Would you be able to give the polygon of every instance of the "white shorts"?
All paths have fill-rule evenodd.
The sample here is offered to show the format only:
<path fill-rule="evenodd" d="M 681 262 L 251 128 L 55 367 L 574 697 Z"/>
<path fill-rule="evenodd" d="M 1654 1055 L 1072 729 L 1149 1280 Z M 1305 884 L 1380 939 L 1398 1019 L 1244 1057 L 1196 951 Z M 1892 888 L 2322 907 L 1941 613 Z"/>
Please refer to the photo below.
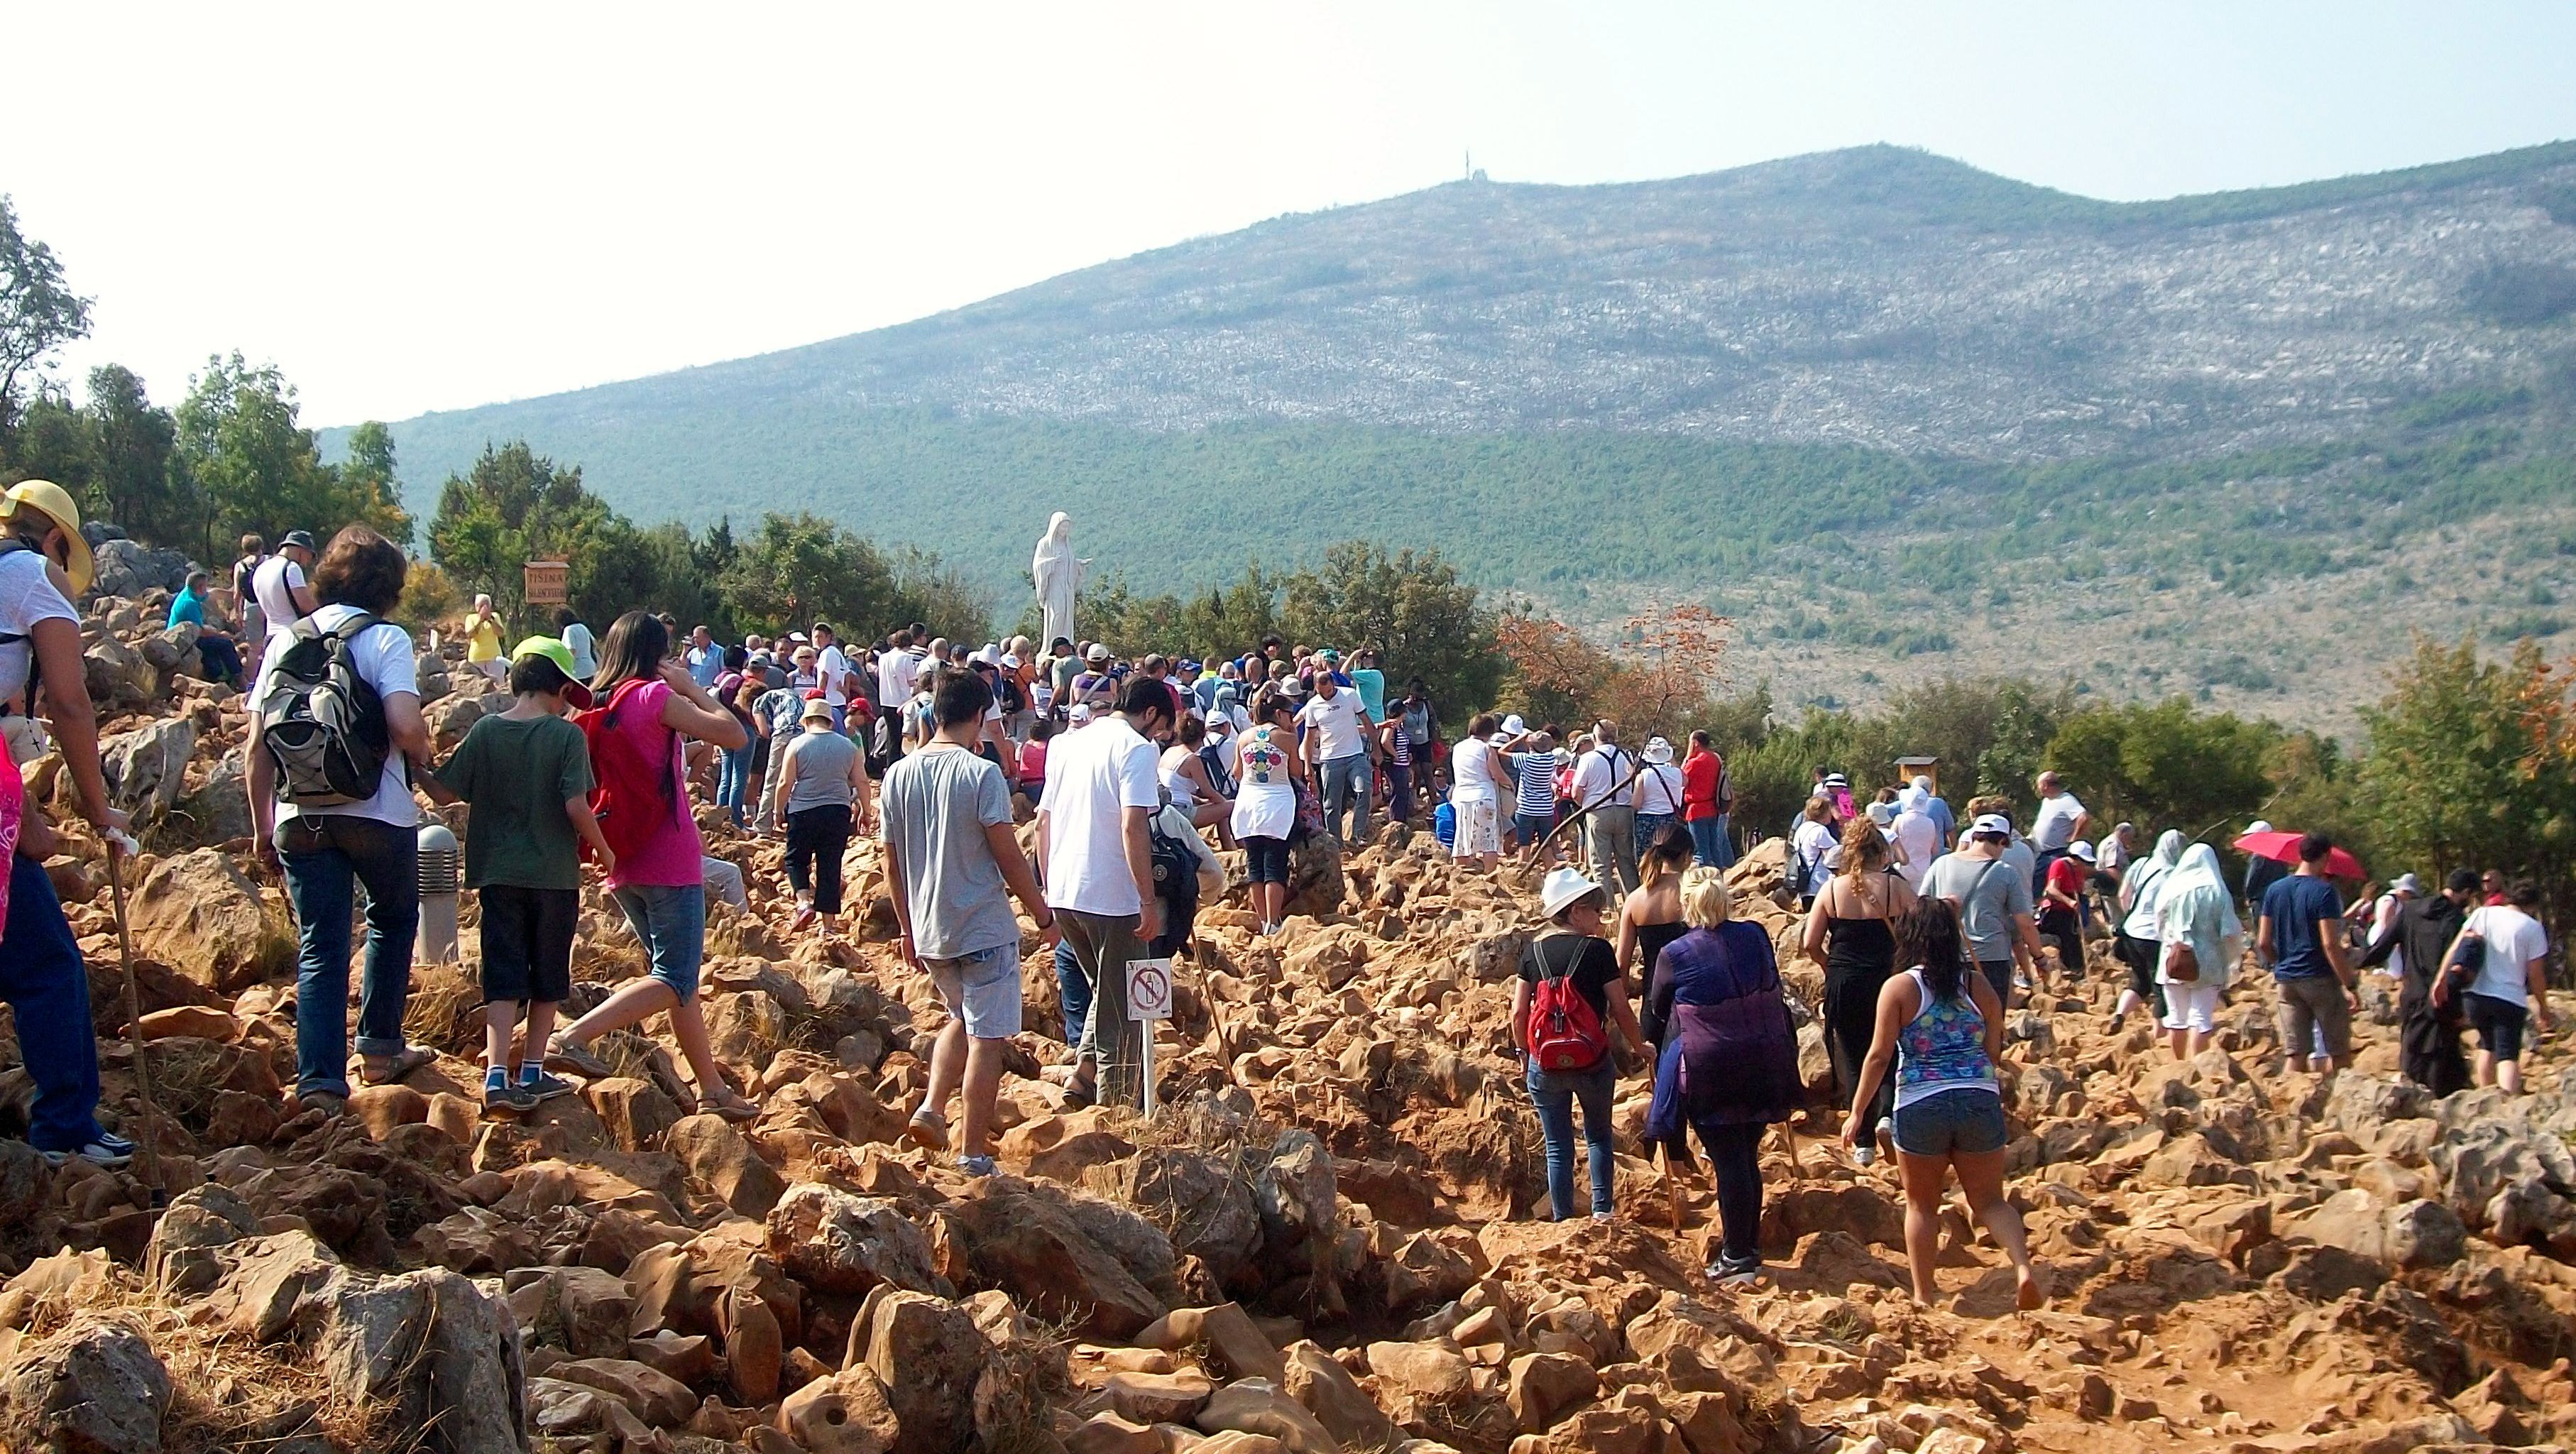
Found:
<path fill-rule="evenodd" d="M 2166 1002 L 2166 1012 L 2162 1022 L 2167 1029 L 2186 1029 L 2207 1034 L 2215 1030 L 2215 1015 L 2223 993 L 2224 985 L 2195 982 L 2182 984 L 2166 983 L 2161 986 Z"/>
<path fill-rule="evenodd" d="M 1452 852 L 1454 857 L 1463 859 L 1486 854 L 1500 854 L 1501 844 L 1498 805 L 1489 799 L 1453 802 L 1456 820 Z"/>

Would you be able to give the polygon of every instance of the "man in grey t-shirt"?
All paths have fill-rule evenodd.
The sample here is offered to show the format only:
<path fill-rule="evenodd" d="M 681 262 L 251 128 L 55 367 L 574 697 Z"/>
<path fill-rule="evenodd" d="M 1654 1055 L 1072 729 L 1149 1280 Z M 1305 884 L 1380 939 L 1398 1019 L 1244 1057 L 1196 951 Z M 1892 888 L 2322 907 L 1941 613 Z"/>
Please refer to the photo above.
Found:
<path fill-rule="evenodd" d="M 1923 896 L 1945 898 L 1959 908 L 1970 951 L 1995 990 L 1998 1002 L 2009 1006 L 2016 960 L 2029 972 L 2039 956 L 2029 879 L 2004 854 L 2011 837 L 2011 822 L 2000 814 L 1987 814 L 1972 821 L 1969 840 L 1959 850 L 1935 861 L 1921 888 Z"/>
<path fill-rule="evenodd" d="M 992 693 L 979 674 L 962 672 L 943 675 L 933 701 L 938 733 L 921 750 L 888 768 L 879 803 L 888 875 L 905 960 L 925 970 L 939 990 L 952 1017 L 935 1042 L 926 1097 L 911 1119 L 908 1134 L 920 1145 L 942 1153 L 952 1148 L 942 1107 L 963 1082 L 964 1097 L 957 1164 L 974 1176 L 992 1174 L 991 1135 L 1006 1040 L 1021 1029 L 1020 927 L 1008 900 L 1015 895 L 1051 945 L 1055 921 L 1015 836 L 1008 792 L 1000 770 L 976 752 Z"/>

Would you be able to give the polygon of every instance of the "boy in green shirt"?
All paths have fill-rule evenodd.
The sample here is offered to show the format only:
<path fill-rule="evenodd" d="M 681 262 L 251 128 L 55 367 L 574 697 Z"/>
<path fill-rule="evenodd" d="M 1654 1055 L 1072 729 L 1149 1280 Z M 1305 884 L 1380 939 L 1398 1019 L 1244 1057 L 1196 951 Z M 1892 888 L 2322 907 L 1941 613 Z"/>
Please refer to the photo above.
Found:
<path fill-rule="evenodd" d="M 580 846 L 586 842 L 606 875 L 616 862 L 587 800 L 594 784 L 584 733 L 562 713 L 591 706 L 591 691 L 572 676 L 571 650 L 557 638 L 530 637 L 513 651 L 508 682 L 516 700 L 506 712 L 478 720 L 456 752 L 421 786 L 438 803 L 467 802 L 474 808 L 465 846 L 465 883 L 479 893 L 482 988 L 487 1022 L 486 1113 L 526 1111 L 572 1088 L 542 1068 L 542 1054 L 559 1004 L 569 996 L 571 951 L 579 914 Z M 513 1034 L 524 1018 L 526 1050 L 511 1080 Z"/>

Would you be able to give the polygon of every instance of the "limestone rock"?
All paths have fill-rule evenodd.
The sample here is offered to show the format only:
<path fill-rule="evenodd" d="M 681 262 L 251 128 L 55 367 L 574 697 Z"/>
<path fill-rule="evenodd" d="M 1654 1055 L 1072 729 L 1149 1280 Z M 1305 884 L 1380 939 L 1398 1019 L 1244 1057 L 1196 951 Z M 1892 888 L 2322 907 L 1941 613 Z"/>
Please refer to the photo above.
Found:
<path fill-rule="evenodd" d="M 947 1293 L 953 1291 L 934 1269 L 929 1238 L 890 1202 L 853 1195 L 825 1185 L 803 1182 L 781 1194 L 768 1215 L 767 1247 L 789 1274 L 822 1291 L 859 1295 L 881 1285 L 918 1293 Z"/>
<path fill-rule="evenodd" d="M 267 912 L 255 887 L 229 856 L 211 848 L 158 861 L 131 891 L 130 918 L 138 952 L 200 978 L 218 993 L 232 993 L 280 972 L 292 964 L 296 949 L 284 926 Z"/>
<path fill-rule="evenodd" d="M 975 1437 L 975 1393 L 992 1348 L 971 1316 L 956 1305 L 936 1296 L 897 1290 L 871 1300 L 875 1311 L 869 1321 L 865 1366 L 883 1386 L 898 1423 L 897 1454 L 941 1454 L 970 1445 Z"/>
<path fill-rule="evenodd" d="M 86 1321 L 51 1339 L 0 1372 L 0 1429 L 32 1441 L 28 1448 L 65 1451 L 69 1454 L 149 1454 L 162 1448 L 162 1425 L 174 1395 L 169 1374 L 143 1335 L 123 1324 Z"/>
<path fill-rule="evenodd" d="M 787 1190 L 784 1179 L 760 1157 L 749 1141 L 725 1119 L 710 1112 L 682 1118 L 667 1131 L 666 1146 L 691 1176 L 706 1184 L 720 1200 L 741 1216 L 764 1218 Z"/>

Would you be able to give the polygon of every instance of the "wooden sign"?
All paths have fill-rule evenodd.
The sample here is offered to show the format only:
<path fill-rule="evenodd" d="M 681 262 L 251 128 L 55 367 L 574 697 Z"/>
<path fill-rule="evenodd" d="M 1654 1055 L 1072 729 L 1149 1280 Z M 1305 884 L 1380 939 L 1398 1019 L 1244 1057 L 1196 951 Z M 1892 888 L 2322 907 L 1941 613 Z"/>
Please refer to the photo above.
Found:
<path fill-rule="evenodd" d="M 564 604 L 568 599 L 568 561 L 528 561 L 523 566 L 524 600 L 530 606 L 554 606 Z"/>

